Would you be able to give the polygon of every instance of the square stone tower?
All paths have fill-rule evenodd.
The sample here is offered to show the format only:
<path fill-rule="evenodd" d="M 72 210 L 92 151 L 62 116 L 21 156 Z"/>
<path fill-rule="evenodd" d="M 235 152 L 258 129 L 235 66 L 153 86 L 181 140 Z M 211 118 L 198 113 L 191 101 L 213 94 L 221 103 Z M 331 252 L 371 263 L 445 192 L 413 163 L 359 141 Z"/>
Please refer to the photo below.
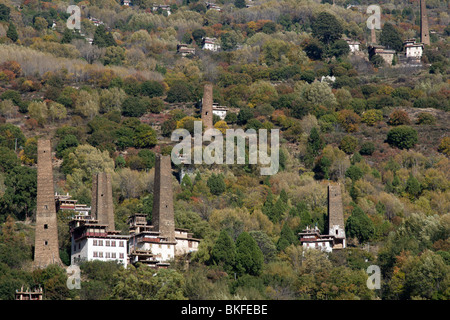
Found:
<path fill-rule="evenodd" d="M 341 192 L 341 188 L 339 184 L 337 185 L 328 185 L 328 207 L 329 229 L 329 235 L 335 236 L 335 241 L 333 249 L 338 248 L 345 248 L 346 246 L 345 226 L 344 221 L 343 208 Z"/>
<path fill-rule="evenodd" d="M 35 243 L 35 250 L 34 255 L 33 268 L 44 268 L 51 264 L 62 265 L 59 254 L 57 222 L 54 187 L 53 180 L 52 164 L 51 141 L 47 140 L 39 139 L 37 145 L 37 151 L 38 155 L 37 164 L 37 193 L 36 216 Z"/>
<path fill-rule="evenodd" d="M 204 85 L 204 92 L 202 102 L 202 113 L 201 117 L 204 127 L 205 125 L 205 130 L 213 128 L 213 85 L 209 83 Z"/>
<path fill-rule="evenodd" d="M 112 192 L 111 175 L 108 173 L 103 172 L 101 173 L 97 173 L 93 175 L 92 189 L 92 193 L 91 214 L 94 219 L 98 220 L 98 223 L 102 225 L 107 225 L 107 231 L 115 231 L 114 213 Z"/>
<path fill-rule="evenodd" d="M 428 24 L 428 20 L 425 0 L 420 0 L 420 11 L 421 17 L 420 21 L 421 21 L 420 27 L 421 31 L 421 42 L 425 45 L 430 45 L 429 28 Z"/>
<path fill-rule="evenodd" d="M 152 214 L 152 223 L 155 230 L 160 232 L 160 237 L 165 238 L 170 242 L 175 242 L 175 227 L 174 218 L 173 199 L 172 180 L 171 157 L 169 156 L 157 155 L 156 158 L 154 184 L 153 213 Z"/>

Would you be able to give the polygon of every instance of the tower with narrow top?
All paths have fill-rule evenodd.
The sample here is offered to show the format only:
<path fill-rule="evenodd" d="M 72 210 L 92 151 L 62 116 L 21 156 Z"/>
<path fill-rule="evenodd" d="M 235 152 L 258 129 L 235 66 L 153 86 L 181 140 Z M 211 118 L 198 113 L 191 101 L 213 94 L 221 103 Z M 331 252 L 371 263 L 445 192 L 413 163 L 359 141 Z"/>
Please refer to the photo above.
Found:
<path fill-rule="evenodd" d="M 205 130 L 214 128 L 213 127 L 213 85 L 210 83 L 204 85 L 204 92 L 202 102 L 202 112 L 201 117 L 204 127 L 205 125 Z"/>
<path fill-rule="evenodd" d="M 430 45 L 429 28 L 428 24 L 428 20 L 425 0 L 420 0 L 420 12 L 421 16 L 420 20 L 421 22 L 420 26 L 421 34 L 421 42 L 425 45 Z"/>
<path fill-rule="evenodd" d="M 154 190 L 153 210 L 152 217 L 152 222 L 154 229 L 160 233 L 160 237 L 167 239 L 170 242 L 175 242 L 175 231 L 174 214 L 173 201 L 172 178 L 171 160 L 170 156 L 157 155 L 155 167 Z"/>
<path fill-rule="evenodd" d="M 329 235 L 333 236 L 335 239 L 333 246 L 333 250 L 334 249 L 346 248 L 346 240 L 344 219 L 342 199 L 341 192 L 341 188 L 339 184 L 335 185 L 328 185 L 328 207 L 329 229 Z"/>
<path fill-rule="evenodd" d="M 91 214 L 93 218 L 97 220 L 99 225 L 107 225 L 107 231 L 111 232 L 115 231 L 114 214 L 112 191 L 111 176 L 109 173 L 101 172 L 103 173 L 97 173 L 93 175 L 92 192 L 92 197 Z"/>
<path fill-rule="evenodd" d="M 33 268 L 44 268 L 51 264 L 62 265 L 59 254 L 58 234 L 54 187 L 53 180 L 51 142 L 50 140 L 39 139 L 37 145 L 37 192 L 36 215 L 35 246 Z"/>

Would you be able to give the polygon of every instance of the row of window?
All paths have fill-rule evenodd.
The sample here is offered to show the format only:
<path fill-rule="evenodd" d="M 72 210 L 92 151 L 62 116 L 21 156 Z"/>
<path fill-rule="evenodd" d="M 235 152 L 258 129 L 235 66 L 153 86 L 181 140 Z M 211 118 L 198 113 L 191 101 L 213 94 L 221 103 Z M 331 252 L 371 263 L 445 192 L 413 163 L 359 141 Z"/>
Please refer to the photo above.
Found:
<path fill-rule="evenodd" d="M 99 251 L 101 252 L 94 251 L 93 253 L 93 257 L 98 258 L 103 258 L 103 257 L 107 258 L 116 259 L 116 253 L 114 252 L 105 252 L 105 256 L 104 253 L 104 252 Z M 124 253 L 119 253 L 119 259 L 124 259 Z"/>
<path fill-rule="evenodd" d="M 116 241 L 105 240 L 105 246 L 110 247 L 116 247 Z M 103 240 L 93 240 L 93 245 L 96 246 L 103 246 Z M 124 247 L 124 241 L 119 241 L 119 247 Z"/>

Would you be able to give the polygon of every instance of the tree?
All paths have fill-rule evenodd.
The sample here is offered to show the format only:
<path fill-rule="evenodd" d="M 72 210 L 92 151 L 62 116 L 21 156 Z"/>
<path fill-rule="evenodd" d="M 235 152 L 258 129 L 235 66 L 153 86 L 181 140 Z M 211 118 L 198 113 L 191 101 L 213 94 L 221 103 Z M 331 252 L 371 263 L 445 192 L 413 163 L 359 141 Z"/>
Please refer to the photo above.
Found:
<path fill-rule="evenodd" d="M 140 97 L 138 97 L 130 96 L 124 100 L 122 104 L 122 115 L 128 117 L 141 117 L 147 111 L 147 107 L 144 102 Z"/>
<path fill-rule="evenodd" d="M 345 40 L 340 39 L 333 43 L 329 51 L 329 53 L 331 56 L 340 57 L 348 55 L 350 51 L 350 48 L 348 44 Z"/>
<path fill-rule="evenodd" d="M 355 207 L 352 211 L 352 213 L 348 219 L 347 219 L 345 228 L 348 236 L 357 238 L 360 243 L 363 243 L 368 241 L 374 236 L 375 230 L 372 220 L 367 216 L 361 208 Z"/>
<path fill-rule="evenodd" d="M 348 154 L 352 154 L 356 149 L 358 146 L 358 139 L 352 136 L 348 135 L 344 136 L 346 137 L 343 137 L 340 143 L 339 148 L 343 151 Z"/>
<path fill-rule="evenodd" d="M 382 31 L 380 37 L 380 43 L 385 46 L 398 52 L 402 51 L 403 45 L 402 37 L 401 37 L 399 33 L 393 25 L 389 23 L 385 23 L 383 27 L 382 26 Z"/>
<path fill-rule="evenodd" d="M 339 22 L 334 15 L 326 12 L 321 12 L 314 20 L 311 26 L 312 30 L 312 35 L 318 39 L 327 46 L 333 43 L 342 37 L 343 30 L 342 26 Z"/>
<path fill-rule="evenodd" d="M 166 99 L 169 103 L 180 102 L 187 102 L 192 100 L 193 96 L 192 92 L 193 90 L 192 88 L 189 84 L 184 81 L 178 80 L 179 81 L 175 81 L 169 89 Z"/>
<path fill-rule="evenodd" d="M 354 111 L 350 110 L 342 110 L 338 112 L 338 121 L 342 126 L 346 132 L 354 132 L 358 131 L 358 125 L 361 119 Z"/>
<path fill-rule="evenodd" d="M 292 244 L 297 244 L 298 240 L 293 231 L 288 225 L 289 224 L 285 223 L 284 224 L 280 234 L 280 237 L 277 243 L 277 250 L 282 251 L 287 247 Z"/>
<path fill-rule="evenodd" d="M 246 3 L 245 0 L 235 0 L 234 3 L 235 7 L 241 9 L 239 8 L 244 8 L 246 7 Z"/>
<path fill-rule="evenodd" d="M 61 43 L 64 44 L 71 43 L 74 37 L 73 36 L 73 31 L 71 29 L 65 28 L 63 34 L 63 38 L 62 36 Z"/>
<path fill-rule="evenodd" d="M 211 194 L 215 195 L 219 195 L 226 191 L 226 185 L 222 174 L 217 175 L 213 173 L 208 179 L 207 181 L 207 185 L 210 190 Z"/>
<path fill-rule="evenodd" d="M 14 151 L 8 148 L 4 147 L 0 147 L 0 172 L 8 172 L 18 165 L 20 165 L 20 162 L 17 156 Z"/>
<path fill-rule="evenodd" d="M 409 118 L 408 113 L 402 110 L 396 110 L 392 112 L 389 117 L 388 124 L 395 126 L 400 125 L 406 125 L 411 123 L 411 122 Z"/>
<path fill-rule="evenodd" d="M 139 148 L 150 148 L 154 147 L 157 143 L 157 135 L 154 129 L 150 126 L 146 124 L 140 124 L 136 129 L 136 131 L 134 139 L 135 146 Z"/>
<path fill-rule="evenodd" d="M 232 50 L 236 47 L 237 41 L 235 34 L 232 32 L 226 32 L 228 33 L 223 33 L 220 38 L 221 40 L 221 49 L 226 51 L 231 50 Z"/>
<path fill-rule="evenodd" d="M 236 247 L 234 242 L 232 238 L 228 234 L 226 230 L 222 230 L 211 251 L 211 259 L 212 263 L 219 265 L 223 265 L 225 271 L 230 272 L 234 269 L 236 260 Z"/>
<path fill-rule="evenodd" d="M 10 118 L 12 117 L 15 112 L 15 106 L 12 100 L 8 99 L 9 100 L 4 100 L 0 102 L 0 115 L 2 115 L 9 119 Z"/>
<path fill-rule="evenodd" d="M 416 198 L 420 195 L 421 191 L 421 187 L 419 181 L 411 174 L 410 173 L 408 180 L 407 179 L 405 190 L 412 198 Z"/>
<path fill-rule="evenodd" d="M 44 102 L 40 102 L 34 101 L 29 104 L 28 109 L 29 114 L 31 118 L 36 119 L 40 125 L 44 125 L 47 121 L 48 115 L 48 108 L 46 103 Z"/>
<path fill-rule="evenodd" d="M 313 38 L 308 40 L 303 43 L 303 49 L 307 55 L 311 60 L 321 60 L 324 54 L 324 49 L 322 44 L 317 40 Z"/>
<path fill-rule="evenodd" d="M 0 21 L 9 21 L 10 19 L 10 8 L 4 4 L 2 4 L 4 3 L 0 4 Z"/>
<path fill-rule="evenodd" d="M 357 181 L 363 177 L 364 173 L 359 167 L 355 165 L 351 165 L 346 171 L 345 176 L 350 178 L 353 182 Z"/>
<path fill-rule="evenodd" d="M 372 126 L 379 122 L 383 120 L 383 115 L 381 110 L 371 109 L 363 113 L 361 119 L 362 122 L 367 124 L 368 126 Z"/>
<path fill-rule="evenodd" d="M 152 81 L 148 80 L 150 81 L 145 81 L 141 83 L 141 94 L 147 96 L 151 97 L 155 97 L 162 96 L 164 93 L 164 88 L 162 84 L 157 81 Z"/>
<path fill-rule="evenodd" d="M 59 142 L 56 148 L 56 157 L 62 159 L 67 152 L 73 152 L 76 147 L 78 147 L 79 143 L 77 137 L 71 134 L 68 134 L 63 137 Z"/>
<path fill-rule="evenodd" d="M 413 148 L 418 141 L 418 135 L 417 131 L 413 128 L 408 126 L 403 125 L 394 128 L 389 131 L 387 135 L 387 142 L 391 145 L 400 149 L 408 149 Z"/>
<path fill-rule="evenodd" d="M 438 148 L 438 151 L 448 156 L 450 156 L 450 137 L 443 137 L 441 141 Z"/>
<path fill-rule="evenodd" d="M 245 231 L 240 234 L 236 240 L 236 269 L 239 274 L 243 274 L 245 273 L 256 276 L 260 274 L 262 270 L 264 259 L 263 255 L 255 240 Z"/>
<path fill-rule="evenodd" d="M 372 155 L 375 150 L 375 145 L 371 142 L 366 142 L 362 144 L 359 152 L 360 152 L 361 155 Z"/>
<path fill-rule="evenodd" d="M 10 22 L 8 28 L 8 32 L 7 30 L 6 36 L 14 42 L 16 42 L 18 39 L 18 34 L 17 30 L 15 26 L 12 22 Z"/>
<path fill-rule="evenodd" d="M 36 205 L 37 187 L 37 181 L 36 170 L 26 166 L 16 166 L 11 169 L 6 177 L 5 182 L 6 189 L 4 194 L 0 201 L 0 215 L 10 214 L 14 214 L 20 221 L 30 217 Z"/>

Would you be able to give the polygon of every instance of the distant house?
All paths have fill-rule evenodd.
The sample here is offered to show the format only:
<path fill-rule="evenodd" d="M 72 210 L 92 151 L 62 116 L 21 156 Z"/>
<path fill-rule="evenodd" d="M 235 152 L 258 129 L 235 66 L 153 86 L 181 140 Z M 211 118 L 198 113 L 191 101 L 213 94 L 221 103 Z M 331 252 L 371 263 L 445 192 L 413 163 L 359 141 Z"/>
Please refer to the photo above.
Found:
<path fill-rule="evenodd" d="M 349 46 L 351 54 L 352 53 L 354 53 L 360 51 L 360 42 L 358 41 L 353 41 L 349 39 L 346 40 L 346 41 Z"/>
<path fill-rule="evenodd" d="M 418 59 L 420 60 L 423 54 L 424 47 L 423 43 L 416 43 L 416 39 L 406 39 L 403 44 L 406 58 L 413 58 Z"/>
<path fill-rule="evenodd" d="M 121 1 L 122 5 L 127 6 L 131 6 L 132 2 L 131 0 L 123 0 Z"/>
<path fill-rule="evenodd" d="M 183 57 L 191 55 L 195 55 L 195 48 L 188 47 L 188 45 L 186 44 L 178 44 L 177 47 L 177 53 L 182 55 Z"/>
<path fill-rule="evenodd" d="M 221 11 L 221 7 L 220 7 L 213 3 L 207 2 L 205 3 L 208 10 L 215 10 L 220 12 Z"/>
<path fill-rule="evenodd" d="M 372 56 L 376 55 L 376 54 L 380 56 L 384 59 L 387 64 L 392 65 L 392 63 L 394 56 L 396 52 L 395 50 L 386 49 L 386 47 L 379 45 L 372 45 L 368 47 L 369 57 L 372 58 Z"/>
<path fill-rule="evenodd" d="M 216 51 L 220 50 L 220 46 L 217 42 L 217 39 L 215 38 L 204 37 L 202 43 L 202 49 L 205 50 Z"/>
<path fill-rule="evenodd" d="M 228 109 L 228 108 L 224 106 L 220 106 L 216 103 L 213 103 L 213 115 L 219 116 L 221 120 L 224 120 L 226 116 Z"/>
<path fill-rule="evenodd" d="M 305 249 L 310 248 L 319 249 L 326 252 L 332 252 L 333 248 L 334 236 L 330 235 L 321 235 L 319 229 L 317 227 L 311 228 L 308 227 L 299 234 L 300 242 Z"/>
<path fill-rule="evenodd" d="M 167 15 L 170 15 L 171 14 L 171 10 L 170 5 L 163 5 L 153 4 L 152 11 L 155 12 L 159 10 L 167 12 Z"/>

